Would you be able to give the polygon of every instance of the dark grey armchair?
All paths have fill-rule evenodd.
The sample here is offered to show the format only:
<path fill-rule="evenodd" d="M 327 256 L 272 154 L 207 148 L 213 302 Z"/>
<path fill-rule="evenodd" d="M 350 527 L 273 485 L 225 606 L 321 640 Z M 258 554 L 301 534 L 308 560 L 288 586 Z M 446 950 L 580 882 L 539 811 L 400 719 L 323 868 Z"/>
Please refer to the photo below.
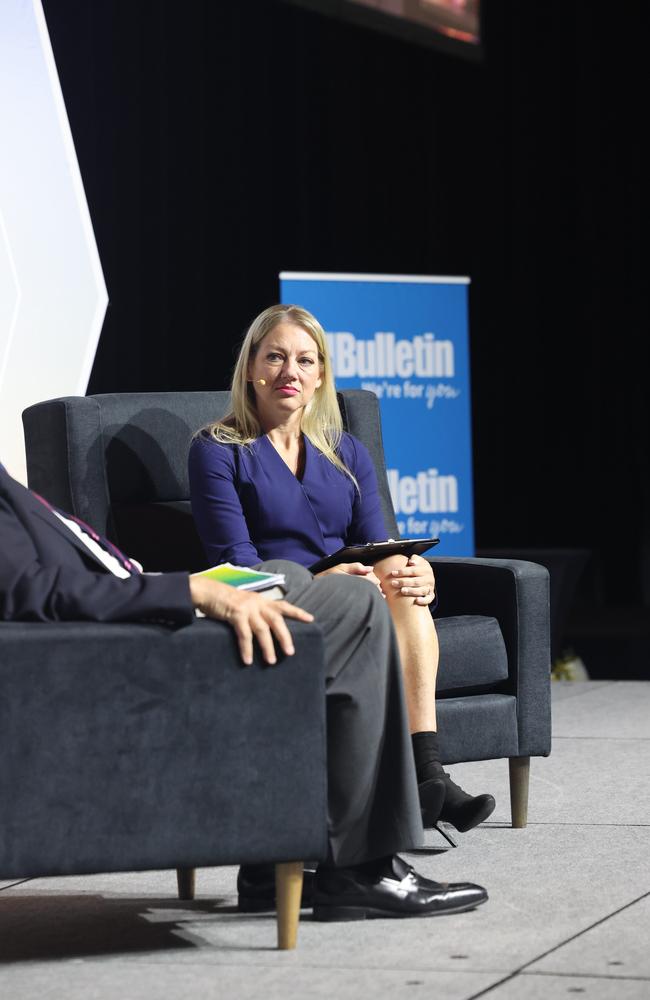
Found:
<path fill-rule="evenodd" d="M 186 461 L 191 435 L 201 426 L 227 412 L 230 394 L 222 391 L 104 395 L 57 399 L 32 406 L 23 414 L 30 486 L 113 538 L 119 546 L 152 570 L 198 569 L 206 563 L 191 517 Z M 513 827 L 526 826 L 530 756 L 547 756 L 551 746 L 550 723 L 549 578 L 547 569 L 532 562 L 498 559 L 446 558 L 432 557 L 439 595 L 436 621 L 442 654 L 438 685 L 441 750 L 446 763 L 498 758 L 509 759 Z M 377 469 L 387 527 L 394 538 L 398 533 L 386 478 L 378 403 L 372 392 L 348 390 L 338 394 L 346 428 L 367 444 Z"/>
<path fill-rule="evenodd" d="M 295 946 L 303 865 L 295 860 L 326 856 L 326 771 L 324 674 L 320 631 L 315 626 L 291 623 L 297 653 L 275 670 L 256 661 L 250 668 L 241 668 L 230 628 L 207 620 L 176 629 L 147 624 L 37 623 L 0 623 L 0 879 L 150 869 L 178 869 L 181 898 L 192 898 L 195 867 L 277 861 L 279 947 Z"/>
<path fill-rule="evenodd" d="M 527 826 L 530 756 L 547 756 L 551 751 L 549 574 L 546 568 L 533 562 L 482 558 L 446 558 L 442 556 L 429 558 L 434 570 L 439 601 L 434 615 L 440 644 L 440 665 L 437 684 L 437 711 L 442 759 L 447 764 L 488 759 L 508 758 L 512 825 L 519 828 Z M 373 457 L 382 493 L 382 507 L 390 537 L 400 537 L 387 482 L 378 402 L 374 394 L 360 389 L 339 392 L 339 402 L 347 430 L 362 440 Z"/>

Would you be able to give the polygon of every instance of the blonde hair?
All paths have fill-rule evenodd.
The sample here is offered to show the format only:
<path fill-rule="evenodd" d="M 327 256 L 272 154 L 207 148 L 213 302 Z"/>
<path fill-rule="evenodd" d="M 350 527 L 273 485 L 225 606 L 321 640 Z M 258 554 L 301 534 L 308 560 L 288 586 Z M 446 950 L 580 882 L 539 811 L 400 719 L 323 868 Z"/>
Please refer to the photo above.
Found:
<path fill-rule="evenodd" d="M 207 425 L 199 432 L 221 443 L 249 445 L 263 433 L 257 412 L 254 387 L 248 379 L 249 364 L 256 354 L 262 340 L 280 323 L 288 323 L 300 327 L 310 335 L 316 344 L 321 372 L 321 384 L 303 411 L 300 428 L 317 450 L 335 466 L 351 478 L 358 490 L 356 479 L 339 456 L 338 449 L 343 431 L 343 423 L 337 399 L 326 335 L 318 320 L 308 311 L 299 306 L 278 304 L 267 308 L 253 320 L 242 342 L 231 382 L 231 411 L 219 421 Z"/>

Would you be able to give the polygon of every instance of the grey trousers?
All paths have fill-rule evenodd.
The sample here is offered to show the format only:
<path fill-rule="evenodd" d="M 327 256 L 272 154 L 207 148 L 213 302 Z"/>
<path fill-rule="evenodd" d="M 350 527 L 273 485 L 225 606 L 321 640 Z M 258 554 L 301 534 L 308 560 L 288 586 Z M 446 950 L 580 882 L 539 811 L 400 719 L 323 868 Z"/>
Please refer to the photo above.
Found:
<path fill-rule="evenodd" d="M 312 613 L 324 636 L 326 663 L 328 795 L 330 862 L 339 866 L 350 865 L 423 845 L 424 836 L 402 682 L 401 666 L 395 634 L 388 609 L 378 589 L 366 581 L 340 573 L 316 579 L 298 564 L 272 559 L 258 568 L 286 574 L 287 600 Z"/>

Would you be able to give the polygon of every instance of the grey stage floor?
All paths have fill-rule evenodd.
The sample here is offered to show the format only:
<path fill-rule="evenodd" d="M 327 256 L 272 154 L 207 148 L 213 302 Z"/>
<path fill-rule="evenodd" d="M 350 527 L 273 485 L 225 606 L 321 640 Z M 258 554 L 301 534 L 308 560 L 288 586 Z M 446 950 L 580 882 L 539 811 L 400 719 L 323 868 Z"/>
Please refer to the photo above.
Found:
<path fill-rule="evenodd" d="M 483 996 L 498 1000 L 568 997 L 578 993 L 594 1000 L 650 998 L 650 682 L 598 682 L 554 684 L 554 744 L 551 758 L 533 760 L 528 828 L 516 831 L 508 827 L 507 765 L 503 761 L 457 766 L 452 772 L 470 791 L 493 791 L 499 804 L 489 823 L 461 837 L 458 849 L 409 857 L 426 875 L 441 880 L 471 879 L 487 886 L 491 900 L 474 912 L 436 919 L 319 925 L 303 915 L 296 952 L 275 952 L 275 925 L 271 916 L 239 916 L 234 908 L 235 868 L 201 870 L 195 903 L 177 902 L 173 872 L 37 879 L 17 884 L 0 883 L 0 995 L 8 1000 L 48 997 L 68 1000 L 213 998 L 351 997 L 459 1000 Z"/>

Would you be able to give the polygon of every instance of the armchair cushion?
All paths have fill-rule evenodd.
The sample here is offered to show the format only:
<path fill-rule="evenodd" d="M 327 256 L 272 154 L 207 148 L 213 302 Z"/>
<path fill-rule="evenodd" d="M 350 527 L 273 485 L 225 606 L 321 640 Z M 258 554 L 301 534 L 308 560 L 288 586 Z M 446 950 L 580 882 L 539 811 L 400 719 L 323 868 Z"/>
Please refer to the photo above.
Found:
<path fill-rule="evenodd" d="M 446 693 L 461 689 L 470 689 L 494 685 L 508 679 L 508 662 L 505 646 L 499 625 L 495 618 L 477 615 L 445 617 L 436 621 L 440 647 L 440 664 L 437 683 L 437 695 L 442 698 Z"/>

